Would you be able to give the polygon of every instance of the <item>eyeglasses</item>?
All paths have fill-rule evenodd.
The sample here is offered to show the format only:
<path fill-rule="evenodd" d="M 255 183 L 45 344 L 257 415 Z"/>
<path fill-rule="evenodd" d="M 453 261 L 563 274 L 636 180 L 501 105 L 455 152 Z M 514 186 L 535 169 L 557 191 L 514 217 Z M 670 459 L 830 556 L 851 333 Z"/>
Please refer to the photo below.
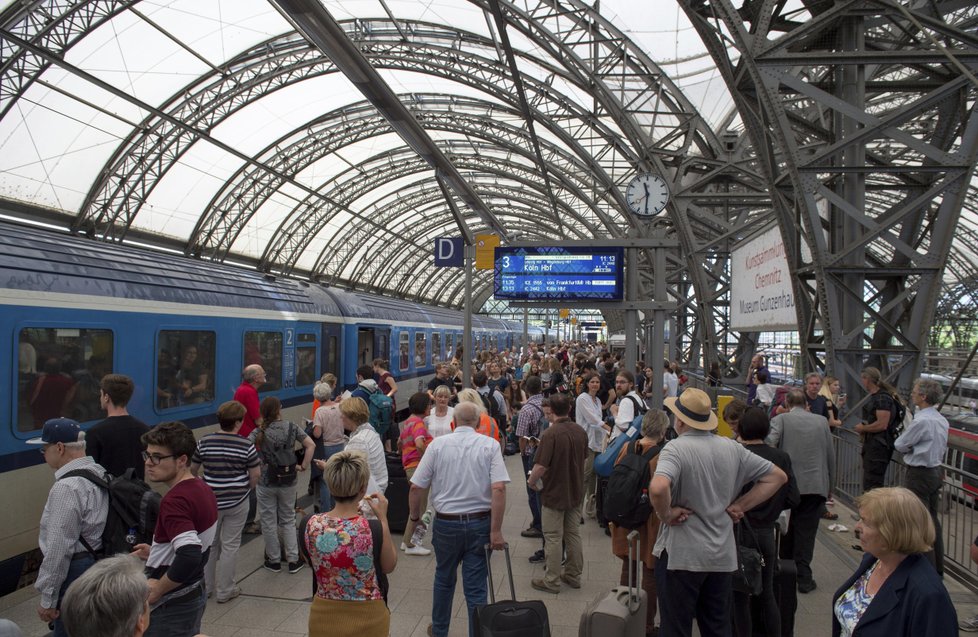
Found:
<path fill-rule="evenodd" d="M 170 455 L 150 454 L 144 451 L 140 454 L 145 462 L 149 462 L 151 465 L 155 466 L 160 464 L 162 460 L 175 457 L 175 455 Z"/>

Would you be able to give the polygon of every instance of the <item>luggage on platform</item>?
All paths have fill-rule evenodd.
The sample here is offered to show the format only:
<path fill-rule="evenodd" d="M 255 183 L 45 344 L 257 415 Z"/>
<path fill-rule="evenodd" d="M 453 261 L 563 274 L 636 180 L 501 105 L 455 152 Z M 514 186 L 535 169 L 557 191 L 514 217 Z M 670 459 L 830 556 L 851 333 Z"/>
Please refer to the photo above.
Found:
<path fill-rule="evenodd" d="M 600 595 L 586 607 L 580 622 L 579 637 L 644 637 L 648 602 L 647 595 L 641 587 L 642 566 L 639 560 L 639 531 L 633 531 L 628 535 L 629 545 L 629 561 L 637 564 L 637 568 L 629 568 L 629 585 L 613 587 L 610 591 Z"/>
<path fill-rule="evenodd" d="M 410 485 L 402 462 L 400 453 L 394 452 L 385 453 L 388 472 L 388 485 L 385 492 L 385 496 L 388 501 L 388 523 L 391 533 L 402 533 L 406 527 L 409 515 L 409 506 L 408 497 Z"/>
<path fill-rule="evenodd" d="M 779 558 L 774 578 L 774 595 L 779 609 L 781 628 L 781 637 L 793 637 L 794 631 L 795 615 L 798 607 L 797 588 L 797 568 L 794 559 Z M 752 625 L 756 636 L 763 636 L 763 621 L 759 614 L 760 607 L 759 603 L 754 605 Z M 787 528 L 787 523 L 782 526 L 776 527 L 776 536 L 778 543 L 776 554 L 780 554 L 784 547 L 781 544 L 782 535 L 781 528 Z"/>
<path fill-rule="evenodd" d="M 476 608 L 474 620 L 474 637 L 550 637 L 549 617 L 544 602 L 539 600 L 516 601 L 515 588 L 508 545 L 504 549 L 509 584 L 511 595 L 510 600 L 496 602 L 491 565 L 492 550 L 488 544 L 485 546 L 488 576 L 489 604 Z"/>

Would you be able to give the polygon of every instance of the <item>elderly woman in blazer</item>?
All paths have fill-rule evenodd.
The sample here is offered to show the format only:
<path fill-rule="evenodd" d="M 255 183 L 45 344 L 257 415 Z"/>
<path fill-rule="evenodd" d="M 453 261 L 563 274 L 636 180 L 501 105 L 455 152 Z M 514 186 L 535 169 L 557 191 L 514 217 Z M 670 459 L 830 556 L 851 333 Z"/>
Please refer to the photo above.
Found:
<path fill-rule="evenodd" d="M 867 552 L 857 570 L 833 596 L 833 637 L 904 637 L 927 635 L 956 635 L 958 631 L 956 614 L 946 589 L 934 568 L 923 554 L 933 546 L 935 532 L 931 516 L 918 497 L 905 488 L 877 488 L 866 493 L 858 499 L 860 520 L 856 526 L 863 547 Z"/>

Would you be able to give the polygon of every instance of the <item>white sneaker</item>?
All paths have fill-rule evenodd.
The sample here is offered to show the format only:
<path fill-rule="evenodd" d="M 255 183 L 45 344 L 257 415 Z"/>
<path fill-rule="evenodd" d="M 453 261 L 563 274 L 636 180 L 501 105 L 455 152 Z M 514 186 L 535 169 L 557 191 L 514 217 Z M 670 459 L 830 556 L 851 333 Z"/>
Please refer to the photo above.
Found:
<path fill-rule="evenodd" d="M 431 554 L 431 550 L 419 545 L 411 547 L 404 546 L 404 551 L 406 555 L 427 556 Z"/>

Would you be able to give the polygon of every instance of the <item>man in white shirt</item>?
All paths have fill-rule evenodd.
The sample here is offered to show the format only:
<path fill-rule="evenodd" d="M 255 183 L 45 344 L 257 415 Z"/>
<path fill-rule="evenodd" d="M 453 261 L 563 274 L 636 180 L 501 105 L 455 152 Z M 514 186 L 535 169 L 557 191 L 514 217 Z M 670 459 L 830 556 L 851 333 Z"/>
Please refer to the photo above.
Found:
<path fill-rule="evenodd" d="M 944 547 L 938 513 L 939 492 L 942 485 L 941 466 L 946 455 L 949 426 L 948 420 L 935 408 L 942 398 L 942 391 L 939 384 L 931 380 L 919 379 L 914 385 L 910 398 L 916 408 L 912 422 L 894 443 L 894 448 L 902 453 L 907 469 L 904 486 L 917 495 L 927 507 L 935 525 L 936 537 L 933 549 L 935 566 L 938 573 L 943 575 Z"/>
<path fill-rule="evenodd" d="M 420 517 L 424 493 L 430 491 L 428 501 L 435 511 L 432 545 L 435 551 L 436 567 L 433 591 L 432 624 L 429 633 L 435 637 L 448 637 L 458 566 L 462 565 L 462 575 L 471 632 L 475 607 L 487 603 L 487 567 L 484 546 L 489 543 L 493 549 L 502 549 L 505 543 L 502 533 L 506 484 L 510 481 L 497 441 L 474 431 L 484 410 L 475 404 L 462 402 L 454 410 L 456 428 L 453 433 L 434 439 L 427 448 L 413 477 L 409 497 L 411 521 L 417 521 Z"/>

